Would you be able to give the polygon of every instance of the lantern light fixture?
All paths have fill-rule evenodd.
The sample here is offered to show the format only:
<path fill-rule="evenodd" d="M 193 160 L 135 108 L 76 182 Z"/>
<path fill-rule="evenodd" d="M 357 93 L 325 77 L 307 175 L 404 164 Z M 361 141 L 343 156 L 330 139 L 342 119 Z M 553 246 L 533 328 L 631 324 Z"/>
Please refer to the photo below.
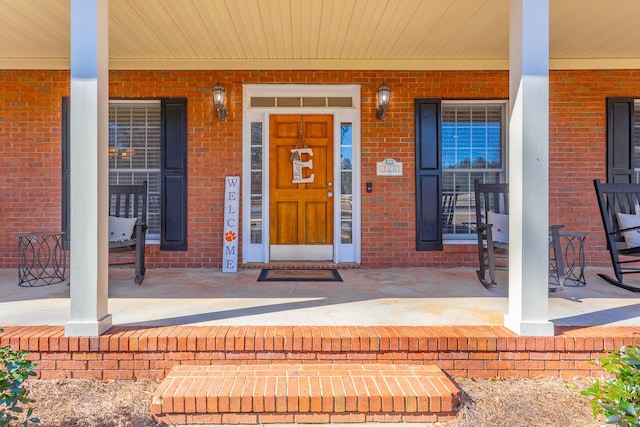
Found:
<path fill-rule="evenodd" d="M 386 116 L 386 111 L 388 107 L 391 94 L 391 92 L 384 79 L 383 78 L 383 82 L 377 90 L 378 106 L 377 105 L 376 116 L 378 120 L 384 120 Z"/>
<path fill-rule="evenodd" d="M 214 87 L 212 91 L 214 101 L 214 105 L 216 108 L 219 120 L 226 120 L 227 110 L 225 104 L 225 95 L 226 91 L 219 81 L 218 81 Z"/>

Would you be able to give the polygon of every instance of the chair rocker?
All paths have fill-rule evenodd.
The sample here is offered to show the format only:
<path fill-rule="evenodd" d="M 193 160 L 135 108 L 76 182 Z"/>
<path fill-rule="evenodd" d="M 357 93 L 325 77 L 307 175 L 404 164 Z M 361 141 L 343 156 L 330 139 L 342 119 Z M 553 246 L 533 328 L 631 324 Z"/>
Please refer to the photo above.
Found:
<path fill-rule="evenodd" d="M 479 262 L 479 268 L 477 272 L 478 279 L 486 289 L 491 289 L 497 286 L 495 279 L 497 270 L 508 270 L 509 228 L 508 210 L 509 206 L 509 185 L 505 183 L 481 183 L 476 179 L 474 183 L 475 197 L 476 227 Z M 550 266 L 549 271 L 561 289 L 563 289 L 566 276 L 560 238 L 560 230 L 564 225 L 550 225 L 549 230 L 549 260 Z"/>
<path fill-rule="evenodd" d="M 115 266 L 134 265 L 135 272 L 134 282 L 139 285 L 143 282 L 145 274 L 145 249 L 147 205 L 147 182 L 137 185 L 109 185 L 109 243 L 110 265 Z M 130 258 L 128 262 L 114 262 L 110 260 L 122 257 Z M 130 262 L 131 256 L 135 256 L 135 262 Z"/>
<path fill-rule="evenodd" d="M 640 292 L 640 285 L 632 285 L 624 281 L 624 275 L 640 273 L 640 232 L 640 184 L 624 183 L 602 183 L 597 178 L 594 183 L 609 253 L 616 279 L 605 274 L 597 274 L 611 284 L 633 292 Z"/>

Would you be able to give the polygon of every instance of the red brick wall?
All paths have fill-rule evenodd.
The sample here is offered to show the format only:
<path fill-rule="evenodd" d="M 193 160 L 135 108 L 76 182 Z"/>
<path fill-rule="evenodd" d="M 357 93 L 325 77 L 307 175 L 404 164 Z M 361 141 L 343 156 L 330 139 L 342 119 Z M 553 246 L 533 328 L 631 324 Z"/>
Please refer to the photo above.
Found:
<path fill-rule="evenodd" d="M 558 71 L 550 74 L 550 222 L 566 225 L 566 229 L 583 231 L 587 233 L 586 266 L 610 266 L 605 240 L 592 179 L 599 178 L 606 182 L 606 98 L 625 96 L 640 98 L 640 70 L 630 70 L 608 71 Z"/>
<path fill-rule="evenodd" d="M 0 267 L 13 267 L 17 265 L 17 236 L 19 232 L 26 231 L 61 230 L 60 212 L 61 196 L 61 139 L 60 134 L 61 98 L 69 92 L 69 72 L 49 71 L 0 71 L 0 172 L 1 176 L 0 197 Z"/>
<path fill-rule="evenodd" d="M 416 252 L 415 245 L 414 97 L 437 97 L 448 99 L 508 99 L 508 72 L 438 71 L 393 71 L 383 72 L 348 71 L 112 71 L 110 75 L 110 97 L 117 98 L 187 97 L 189 109 L 188 147 L 189 217 L 189 250 L 185 252 L 160 252 L 157 246 L 148 247 L 148 267 L 221 267 L 223 178 L 227 175 L 240 175 L 242 168 L 242 83 L 337 83 L 362 85 L 362 183 L 373 182 L 374 193 L 362 192 L 362 265 L 367 266 L 473 266 L 476 262 L 475 247 L 471 245 L 450 245 L 442 252 Z M 0 235 L 0 267 L 13 268 L 17 263 L 17 234 L 22 231 L 60 230 L 60 99 L 69 94 L 69 73 L 65 71 L 2 71 L 0 75 L 0 156 L 3 160 Z M 606 142 L 605 103 L 607 96 L 640 96 L 640 70 L 627 71 L 552 71 L 550 82 L 550 222 L 565 224 L 568 229 L 587 231 L 587 265 L 608 265 L 591 179 L 605 177 Z M 392 92 L 391 104 L 384 122 L 375 119 L 375 91 L 384 77 Z M 218 121 L 212 103 L 211 88 L 219 79 L 227 90 L 228 116 L 225 122 Z M 375 176 L 375 162 L 391 156 L 404 164 L 404 178 Z"/>
<path fill-rule="evenodd" d="M 602 375 L 601 366 L 589 363 L 624 345 L 637 345 L 638 337 L 634 327 L 557 327 L 555 337 L 518 336 L 503 327 L 470 326 L 457 328 L 432 326 L 416 327 L 353 327 L 331 326 L 316 327 L 270 326 L 176 326 L 146 328 L 115 326 L 99 337 L 65 337 L 61 326 L 7 327 L 0 335 L 0 346 L 10 345 L 14 350 L 25 350 L 36 364 L 38 378 L 87 378 L 110 379 L 163 378 L 175 365 L 246 364 L 284 362 L 314 363 L 331 361 L 341 363 L 380 363 L 435 364 L 452 376 L 485 377 L 535 377 L 544 376 L 565 377 Z"/>

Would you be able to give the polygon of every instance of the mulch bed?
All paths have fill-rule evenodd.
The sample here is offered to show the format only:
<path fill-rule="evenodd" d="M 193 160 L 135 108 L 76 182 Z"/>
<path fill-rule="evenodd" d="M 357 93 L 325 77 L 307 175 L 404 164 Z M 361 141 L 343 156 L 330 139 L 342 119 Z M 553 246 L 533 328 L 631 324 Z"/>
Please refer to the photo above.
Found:
<path fill-rule="evenodd" d="M 462 393 L 463 406 L 455 420 L 433 424 L 433 426 L 452 427 L 470 427 L 489 426 L 502 427 L 563 426 L 598 427 L 605 423 L 601 420 L 594 419 L 589 404 L 590 399 L 579 394 L 593 383 L 589 378 L 558 379 L 554 378 L 522 379 L 474 379 L 458 377 L 454 379 Z M 150 380 L 124 381 L 106 381 L 83 379 L 62 379 L 58 380 L 30 380 L 28 385 L 33 403 L 34 415 L 41 419 L 40 427 L 80 427 L 84 426 L 119 427 L 129 426 L 144 427 L 156 427 L 161 426 L 153 420 L 149 410 L 153 393 L 159 382 Z"/>

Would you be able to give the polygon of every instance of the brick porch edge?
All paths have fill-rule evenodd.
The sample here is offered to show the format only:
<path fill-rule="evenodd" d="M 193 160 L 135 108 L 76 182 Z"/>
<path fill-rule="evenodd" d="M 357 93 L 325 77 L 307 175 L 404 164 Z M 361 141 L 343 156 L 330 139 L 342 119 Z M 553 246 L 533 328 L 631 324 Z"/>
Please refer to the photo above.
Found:
<path fill-rule="evenodd" d="M 503 327 L 475 327 L 329 326 L 198 326 L 132 327 L 116 326 L 100 337 L 64 337 L 64 327 L 54 326 L 6 327 L 0 335 L 0 346 L 9 345 L 15 350 L 22 349 L 30 352 L 29 358 L 37 363 L 38 378 L 86 378 L 109 379 L 162 378 L 176 365 L 249 364 L 282 362 L 303 363 L 391 363 L 436 365 L 451 376 L 485 377 L 590 376 L 601 374 L 599 366 L 587 362 L 623 345 L 640 345 L 640 327 L 557 327 L 555 337 L 520 337 Z"/>

